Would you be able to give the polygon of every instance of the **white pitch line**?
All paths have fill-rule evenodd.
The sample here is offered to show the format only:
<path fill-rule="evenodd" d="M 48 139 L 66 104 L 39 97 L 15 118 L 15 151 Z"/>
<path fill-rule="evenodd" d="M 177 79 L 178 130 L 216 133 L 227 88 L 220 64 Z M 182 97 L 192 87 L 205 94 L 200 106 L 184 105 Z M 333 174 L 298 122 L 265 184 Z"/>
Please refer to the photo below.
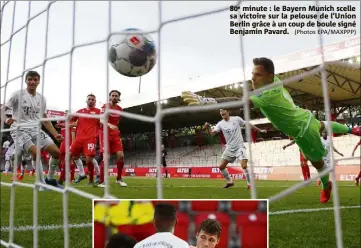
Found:
<path fill-rule="evenodd" d="M 64 228 L 64 226 L 62 225 L 44 225 L 42 226 L 38 226 L 38 230 L 55 230 Z M 81 223 L 79 224 L 70 224 L 69 223 L 68 228 L 88 228 L 92 227 L 92 223 Z M 14 231 L 29 231 L 34 229 L 34 226 L 33 226 L 27 225 L 29 226 L 24 226 L 14 227 Z M 9 231 L 9 227 L 1 227 L 1 232 L 7 232 Z"/>
<path fill-rule="evenodd" d="M 217 186 L 211 185 L 203 185 L 205 186 L 199 185 L 163 185 L 164 188 L 217 188 Z M 291 186 L 289 185 L 283 185 L 285 186 L 279 185 L 274 186 L 260 185 L 256 185 L 257 188 L 288 188 Z M 156 188 L 156 186 L 148 185 L 136 186 L 132 185 L 128 185 L 127 188 Z M 97 188 L 99 187 L 95 187 L 86 185 L 77 185 L 71 187 L 78 188 Z M 352 187 L 356 188 L 356 186 L 354 185 L 338 185 L 337 187 L 341 188 L 346 187 Z M 221 184 L 219 188 L 223 188 L 223 184 L 222 186 Z M 234 184 L 237 185 L 241 185 L 243 184 Z M 117 188 L 117 185 L 116 187 L 110 187 L 113 188 Z M 112 184 L 110 184 L 110 186 L 114 185 Z M 245 187 L 247 186 L 245 185 L 243 185 Z"/>
<path fill-rule="evenodd" d="M 269 215 L 280 215 L 287 214 L 304 213 L 314 212 L 323 211 L 330 211 L 336 209 L 333 207 L 329 207 L 331 208 L 320 208 L 306 209 L 302 209 L 286 210 L 271 212 L 269 212 Z M 354 209 L 361 208 L 361 206 L 340 206 L 339 209 Z"/>

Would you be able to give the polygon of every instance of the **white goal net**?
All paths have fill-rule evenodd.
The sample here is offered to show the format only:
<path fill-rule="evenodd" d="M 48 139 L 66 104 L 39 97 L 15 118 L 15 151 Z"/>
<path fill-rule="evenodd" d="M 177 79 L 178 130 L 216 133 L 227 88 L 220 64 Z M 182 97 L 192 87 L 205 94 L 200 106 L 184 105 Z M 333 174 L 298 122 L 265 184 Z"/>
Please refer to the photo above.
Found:
<path fill-rule="evenodd" d="M 86 8 L 79 9 L 78 2 L 68 2 L 64 10 L 67 16 L 62 16 L 58 13 L 53 15 L 53 9 L 61 2 L 54 1 L 48 2 L 34 10 L 34 2 L 2 1 L 1 6 L 1 104 L 5 104 L 11 94 L 16 90 L 23 89 L 25 73 L 30 70 L 36 70 L 40 72 L 41 76 L 40 92 L 47 98 L 46 92 L 52 91 L 56 92 L 58 86 L 52 83 L 53 78 L 59 84 L 63 83 L 63 91 L 67 94 L 66 98 L 56 93 L 51 94 L 63 103 L 63 109 L 69 109 L 71 113 L 67 118 L 61 117 L 41 119 L 54 121 L 65 120 L 68 126 L 70 116 L 85 116 L 74 112 L 74 98 L 84 99 L 83 94 L 88 94 L 87 81 L 92 80 L 91 73 L 85 64 L 79 73 L 73 64 L 91 63 L 92 56 L 88 54 L 92 47 L 101 47 L 97 51 L 102 51 L 104 55 L 99 55 L 103 60 L 104 66 L 99 74 L 94 76 L 99 91 L 103 92 L 104 102 L 108 101 L 108 92 L 110 91 L 111 69 L 108 64 L 107 56 L 108 38 L 115 34 L 127 34 L 115 28 L 113 19 L 119 14 L 112 11 L 112 7 L 118 3 L 112 2 L 102 3 L 102 7 L 97 11 L 91 14 L 94 20 L 89 20 L 89 25 L 97 25 L 97 14 L 102 15 L 102 30 L 104 38 L 94 39 L 92 35 L 87 34 L 77 26 L 80 22 L 84 22 L 78 15 L 82 15 Z M 242 35 L 239 36 L 238 55 L 241 67 L 239 79 L 243 84 L 243 100 L 212 105 L 196 106 L 186 106 L 163 109 L 162 81 L 163 68 L 168 68 L 163 61 L 163 47 L 162 30 L 169 26 L 184 21 L 229 12 L 229 5 L 218 9 L 165 20 L 164 3 L 158 1 L 157 6 L 158 19 L 154 29 L 145 30 L 144 32 L 153 36 L 157 42 L 158 61 L 154 71 L 155 86 L 157 96 L 156 107 L 156 115 L 152 117 L 124 112 L 118 112 L 108 109 L 99 117 L 104 120 L 111 113 L 119 113 L 122 117 L 135 119 L 141 122 L 155 123 L 156 151 L 156 164 L 157 168 L 162 168 L 161 151 L 162 119 L 166 116 L 186 112 L 190 113 L 215 110 L 222 108 L 232 108 L 243 107 L 246 123 L 246 139 L 251 141 L 249 97 L 260 93 L 265 90 L 300 80 L 311 75 L 317 74 L 321 76 L 326 120 L 329 124 L 331 119 L 329 92 L 327 80 L 327 69 L 330 64 L 342 63 L 346 66 L 359 69 L 360 65 L 325 60 L 321 49 L 320 64 L 313 69 L 257 90 L 250 91 L 248 81 L 250 76 L 245 73 L 248 62 L 244 60 L 247 48 Z M 33 188 L 33 242 L 32 247 L 39 247 L 38 205 L 41 198 L 39 187 L 54 191 L 54 194 L 62 194 L 63 208 L 64 247 L 69 247 L 69 209 L 68 202 L 70 193 L 89 199 L 99 198 L 99 197 L 72 186 L 69 180 L 65 181 L 64 189 L 55 188 L 40 181 L 39 173 L 36 173 L 35 184 L 19 182 L 15 179 L 12 183 L 1 181 L 1 187 L 10 187 L 10 199 L 1 199 L 10 203 L 8 239 L 1 239 L 1 245 L 7 247 L 22 247 L 15 243 L 14 230 L 15 189 L 19 187 Z M 331 172 L 332 189 L 336 238 L 338 248 L 343 248 L 342 227 L 340 215 L 340 203 L 336 177 Z M 303 182 L 298 183 L 274 196 L 270 197 L 270 204 L 283 198 L 322 176 L 333 171 L 336 160 L 332 154 L 331 159 L 331 167 L 318 176 Z M 252 159 L 253 155 L 250 142 L 247 148 L 250 153 L 249 162 L 251 186 L 250 197 L 254 199 L 258 198 Z M 58 53 L 54 52 L 54 39 L 59 39 L 62 44 L 62 33 L 72 33 L 68 50 Z M 104 164 L 104 179 L 105 185 L 109 186 L 108 167 L 108 143 L 105 141 Z M 163 192 L 161 170 L 157 170 L 157 198 L 163 199 Z M 5 132 L 15 131 L 24 126 L 19 125 L 14 129 L 4 127 L 4 120 L 1 120 L 1 138 Z M 87 54 L 88 61 L 78 61 L 73 58 L 77 52 Z M 108 187 L 104 187 L 104 198 L 121 198 L 121 195 L 112 195 Z M 57 68 L 56 60 L 67 61 L 68 68 Z M 41 122 L 39 122 L 37 140 L 38 154 L 40 154 L 40 136 Z M 324 43 L 322 35 L 317 35 L 318 47 L 322 47 Z M 70 177 L 70 164 L 66 162 L 66 180 Z M 66 147 L 69 147 L 69 131 L 66 135 Z M 14 172 L 16 172 L 18 161 L 16 156 L 14 166 Z M 327 124 L 327 133 L 331 135 L 331 126 Z M 80 82 L 82 74 L 87 74 L 84 81 Z M 64 21 L 54 25 L 56 18 Z M 134 84 L 133 90 L 138 91 L 138 84 Z M 147 87 L 146 82 L 143 78 L 142 86 Z M 359 159 L 346 157 L 341 160 Z M 40 165 L 40 159 L 38 155 L 36 163 Z M 109 129 L 104 128 L 106 137 Z M 37 56 L 37 59 L 31 60 L 31 56 Z M 236 6 L 243 3 L 232 2 Z M 41 35 L 35 35 L 30 32 L 37 32 Z M 122 84 L 122 79 L 118 80 L 118 84 Z M 319 33 L 321 28 L 314 28 Z M 37 53 L 43 54 L 40 59 Z M 16 15 L 21 9 L 21 15 Z M 128 24 L 130 26 L 134 26 L 133 22 Z M 210 33 L 212 27 L 207 27 Z M 56 71 L 51 75 L 50 70 Z M 89 119 L 95 116 L 88 115 Z M 331 138 L 331 151 L 333 147 Z M 224 28 L 228 30 L 228 24 Z"/>

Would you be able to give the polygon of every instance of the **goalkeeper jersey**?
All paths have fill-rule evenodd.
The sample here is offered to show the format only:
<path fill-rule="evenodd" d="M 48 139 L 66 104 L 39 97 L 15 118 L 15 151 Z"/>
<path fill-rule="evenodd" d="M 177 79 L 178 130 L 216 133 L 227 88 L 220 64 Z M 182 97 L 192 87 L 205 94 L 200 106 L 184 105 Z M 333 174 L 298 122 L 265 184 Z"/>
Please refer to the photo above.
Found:
<path fill-rule="evenodd" d="M 304 133 L 307 129 L 311 120 L 312 114 L 309 110 L 302 109 L 295 105 L 291 96 L 287 90 L 283 86 L 279 86 L 270 90 L 266 90 L 257 95 L 250 96 L 250 98 L 255 108 L 260 108 L 260 109 L 264 116 L 268 118 L 274 126 L 277 129 L 295 138 L 302 137 Z M 280 81 L 276 76 L 273 82 L 278 82 Z"/>
<path fill-rule="evenodd" d="M 106 204 L 99 203 L 94 206 L 94 221 L 96 221 L 104 224 L 107 226 L 134 225 L 140 225 L 150 223 L 152 222 L 154 215 L 154 207 L 152 203 L 150 202 L 127 201 L 122 201 L 116 205 L 110 206 Z"/>

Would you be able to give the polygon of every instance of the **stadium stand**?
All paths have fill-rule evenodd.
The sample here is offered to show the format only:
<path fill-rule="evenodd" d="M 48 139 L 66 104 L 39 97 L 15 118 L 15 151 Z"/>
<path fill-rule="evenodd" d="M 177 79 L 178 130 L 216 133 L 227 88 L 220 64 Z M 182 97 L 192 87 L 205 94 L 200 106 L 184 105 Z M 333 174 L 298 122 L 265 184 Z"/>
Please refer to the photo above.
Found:
<path fill-rule="evenodd" d="M 290 147 L 285 150 L 281 148 L 290 142 L 290 140 L 284 139 L 282 140 L 275 140 L 263 141 L 251 144 L 252 153 L 254 154 L 253 159 L 254 166 L 299 166 L 299 151 L 296 145 Z M 185 167 L 191 167 L 214 166 L 218 165 L 220 158 L 225 147 L 215 143 L 214 145 L 206 146 L 200 148 L 196 146 L 182 147 L 178 148 L 168 149 L 168 167 L 174 167 L 180 166 Z M 126 166 L 147 167 L 154 166 L 155 162 L 155 151 L 147 151 L 145 152 L 137 152 L 137 154 L 128 159 L 126 153 Z M 351 153 L 353 148 L 359 139 L 357 136 L 349 135 L 337 137 L 333 138 L 334 145 L 337 149 L 337 150 L 346 155 Z M 338 165 L 343 165 L 354 164 L 356 161 L 349 160 L 345 161 L 340 161 Z M 335 154 L 335 158 L 340 159 L 339 155 Z M 238 160 L 233 164 L 238 166 Z M 248 147 L 247 143 L 244 144 Z"/>

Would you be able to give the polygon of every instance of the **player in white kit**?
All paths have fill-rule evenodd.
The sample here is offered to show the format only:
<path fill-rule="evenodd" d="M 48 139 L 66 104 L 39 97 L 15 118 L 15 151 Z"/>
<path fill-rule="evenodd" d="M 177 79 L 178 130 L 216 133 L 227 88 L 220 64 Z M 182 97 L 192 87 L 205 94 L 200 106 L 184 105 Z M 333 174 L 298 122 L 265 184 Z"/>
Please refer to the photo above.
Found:
<path fill-rule="evenodd" d="M 12 127 L 10 128 L 15 128 L 20 124 L 28 126 L 21 126 L 18 131 L 11 131 L 10 133 L 15 143 L 16 150 L 23 150 L 22 149 L 31 154 L 33 167 L 35 167 L 36 156 L 41 154 L 37 154 L 37 146 L 36 148 L 38 132 L 38 121 L 42 118 L 47 118 L 46 109 L 46 100 L 44 96 L 36 91 L 37 88 L 40 82 L 40 76 L 38 72 L 34 71 L 28 71 L 25 77 L 26 89 L 20 90 L 14 93 L 5 105 L 5 108 L 1 108 L 1 116 L 4 121 L 5 119 L 5 111 L 12 108 L 12 118 L 7 118 L 6 123 Z M 60 155 L 59 149 L 49 135 L 42 130 L 40 130 L 40 148 L 47 151 L 53 158 L 58 159 Z M 61 141 L 63 138 L 55 129 L 50 121 L 41 121 L 45 127 L 57 140 Z M 38 166 L 38 171 L 40 175 L 40 180 L 44 183 L 50 184 L 54 186 L 58 186 L 55 180 L 44 179 L 42 166 Z M 45 115 L 40 116 L 41 109 Z M 18 119 L 19 113 L 20 115 L 19 119 Z"/>
<path fill-rule="evenodd" d="M 6 149 L 5 154 L 5 169 L 4 174 L 7 175 L 12 166 L 12 159 L 15 152 L 15 144 L 8 141 L 6 142 L 9 142 Z"/>
<path fill-rule="evenodd" d="M 327 151 L 327 155 L 323 157 L 324 163 L 326 167 L 330 167 L 331 165 L 331 156 L 332 154 L 330 148 L 330 140 L 327 135 L 327 132 L 322 132 L 322 135 L 321 140 L 322 144 Z M 343 157 L 343 154 L 338 151 L 334 146 L 333 148 L 334 152 L 335 152 L 341 156 Z M 319 180 L 318 179 L 317 186 L 319 186 L 321 185 L 321 181 Z"/>
<path fill-rule="evenodd" d="M 147 247 L 158 248 L 168 247 L 181 248 L 189 248 L 189 244 L 185 241 L 179 238 L 173 234 L 174 232 L 175 226 L 177 222 L 176 213 L 176 209 L 173 205 L 166 203 L 159 203 L 155 206 L 154 217 L 153 222 L 157 232 L 153 235 L 137 243 L 133 248 L 143 248 Z"/>
<path fill-rule="evenodd" d="M 220 114 L 223 120 L 218 122 L 214 129 L 210 131 L 210 127 L 209 123 L 205 123 L 204 127 L 210 135 L 214 135 L 222 131 L 224 135 L 226 142 L 226 148 L 223 153 L 221 162 L 219 168 L 222 174 L 225 178 L 227 182 L 224 188 L 228 188 L 234 186 L 234 183 L 228 172 L 227 167 L 228 163 L 232 163 L 238 159 L 241 161 L 241 165 L 243 169 L 246 176 L 247 182 L 247 188 L 250 189 L 250 178 L 247 167 L 248 157 L 245 145 L 244 144 L 241 130 L 241 126 L 244 126 L 246 122 L 242 118 L 238 116 L 230 116 L 228 110 L 224 109 L 220 109 Z M 262 130 L 250 124 L 251 128 L 259 132 L 266 133 L 268 132 L 266 130 Z"/>

